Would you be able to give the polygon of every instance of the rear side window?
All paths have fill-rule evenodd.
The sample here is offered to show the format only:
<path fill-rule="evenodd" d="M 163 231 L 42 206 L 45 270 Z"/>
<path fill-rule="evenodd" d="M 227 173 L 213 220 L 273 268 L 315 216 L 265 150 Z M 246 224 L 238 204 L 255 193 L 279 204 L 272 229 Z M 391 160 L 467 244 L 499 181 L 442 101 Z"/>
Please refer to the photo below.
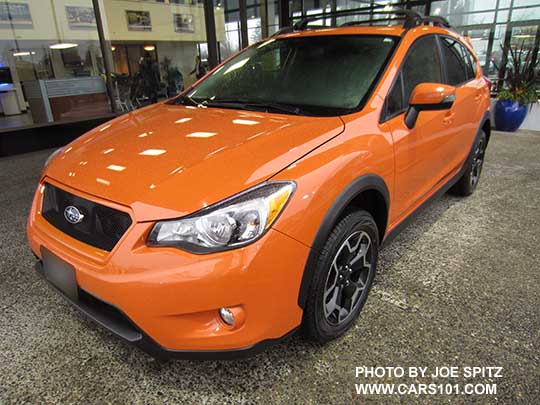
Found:
<path fill-rule="evenodd" d="M 469 77 L 469 79 L 471 79 L 476 78 L 477 70 L 476 60 L 475 59 L 471 52 L 465 47 L 463 47 L 467 56 L 468 56 L 468 60 L 470 65 L 470 72 L 472 72 L 472 77 Z"/>
<path fill-rule="evenodd" d="M 446 82 L 453 86 L 457 86 L 466 82 L 475 77 L 474 69 L 471 61 L 471 57 L 465 47 L 456 40 L 448 37 L 441 37 L 441 45 L 443 57 L 445 63 L 447 74 Z"/>
<path fill-rule="evenodd" d="M 397 78 L 387 98 L 386 117 L 391 117 L 403 111 L 407 108 L 410 97 L 414 89 L 418 84 L 427 82 L 442 83 L 441 63 L 440 65 L 439 54 L 435 36 L 431 35 L 418 39 L 412 46 L 408 53 L 405 61 L 401 68 L 401 72 Z"/>

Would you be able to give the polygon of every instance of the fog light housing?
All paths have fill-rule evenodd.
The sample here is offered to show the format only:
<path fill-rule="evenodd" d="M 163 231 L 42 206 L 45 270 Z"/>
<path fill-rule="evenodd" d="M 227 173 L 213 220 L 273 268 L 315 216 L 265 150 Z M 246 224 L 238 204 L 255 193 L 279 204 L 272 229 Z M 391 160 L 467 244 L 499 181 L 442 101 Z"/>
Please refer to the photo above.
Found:
<path fill-rule="evenodd" d="M 234 326 L 235 322 L 234 316 L 231 310 L 227 308 L 220 308 L 219 310 L 219 314 L 224 323 L 228 324 L 226 325 Z"/>

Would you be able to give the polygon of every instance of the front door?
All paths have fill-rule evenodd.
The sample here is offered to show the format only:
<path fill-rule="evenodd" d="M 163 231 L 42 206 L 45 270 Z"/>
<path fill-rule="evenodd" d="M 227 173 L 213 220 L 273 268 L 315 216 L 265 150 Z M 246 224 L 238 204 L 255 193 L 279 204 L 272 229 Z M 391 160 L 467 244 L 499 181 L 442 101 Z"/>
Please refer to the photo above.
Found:
<path fill-rule="evenodd" d="M 444 177 L 447 163 L 449 141 L 453 135 L 452 122 L 454 110 L 438 111 L 422 111 L 419 116 L 414 128 L 410 129 L 405 125 L 404 117 L 412 91 L 418 84 L 426 82 L 437 83 L 443 83 L 443 75 L 439 55 L 436 36 L 430 35 L 418 39 L 411 47 L 397 79 L 387 98 L 386 116 L 389 117 L 387 124 L 391 130 L 394 142 L 395 164 L 395 174 L 394 207 L 392 211 L 390 222 L 398 220 L 404 216 Z"/>

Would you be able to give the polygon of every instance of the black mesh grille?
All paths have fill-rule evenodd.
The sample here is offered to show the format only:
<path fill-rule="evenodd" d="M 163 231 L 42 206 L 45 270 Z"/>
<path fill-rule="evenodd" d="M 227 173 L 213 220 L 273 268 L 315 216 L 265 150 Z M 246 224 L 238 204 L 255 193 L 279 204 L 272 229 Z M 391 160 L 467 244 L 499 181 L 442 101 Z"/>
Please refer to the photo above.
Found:
<path fill-rule="evenodd" d="M 74 238 L 90 245 L 110 252 L 132 223 L 131 218 L 127 213 L 104 206 L 69 193 L 46 183 L 44 194 L 42 209 L 42 216 L 51 224 L 63 232 Z M 73 206 L 84 216 L 81 222 L 73 224 L 66 219 L 65 210 L 68 206 Z"/>

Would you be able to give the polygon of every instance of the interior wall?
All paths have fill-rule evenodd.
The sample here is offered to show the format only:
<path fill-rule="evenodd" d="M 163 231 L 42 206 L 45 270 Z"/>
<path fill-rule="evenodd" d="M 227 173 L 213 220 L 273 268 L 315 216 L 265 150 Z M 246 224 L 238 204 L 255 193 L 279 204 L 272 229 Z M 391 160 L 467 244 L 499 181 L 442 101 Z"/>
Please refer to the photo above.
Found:
<path fill-rule="evenodd" d="M 201 42 L 206 41 L 206 33 L 204 19 L 204 7 L 197 5 L 182 5 L 132 0 L 105 0 L 100 3 L 105 7 L 102 11 L 109 35 L 110 41 L 174 41 Z M 2 2 L 15 3 L 28 3 L 31 15 L 33 28 L 22 28 L 0 27 L 0 39 L 16 38 L 20 40 L 74 40 L 98 40 L 97 29 L 73 29 L 69 27 L 65 6 L 71 6 L 92 7 L 92 0 L 2 0 Z M 126 10 L 150 11 L 152 26 L 152 31 L 129 31 L 127 25 Z M 194 18 L 194 33 L 179 33 L 174 30 L 173 13 L 184 14 L 191 14 Z M 214 9 L 218 42 L 225 40 L 224 9 Z"/>

